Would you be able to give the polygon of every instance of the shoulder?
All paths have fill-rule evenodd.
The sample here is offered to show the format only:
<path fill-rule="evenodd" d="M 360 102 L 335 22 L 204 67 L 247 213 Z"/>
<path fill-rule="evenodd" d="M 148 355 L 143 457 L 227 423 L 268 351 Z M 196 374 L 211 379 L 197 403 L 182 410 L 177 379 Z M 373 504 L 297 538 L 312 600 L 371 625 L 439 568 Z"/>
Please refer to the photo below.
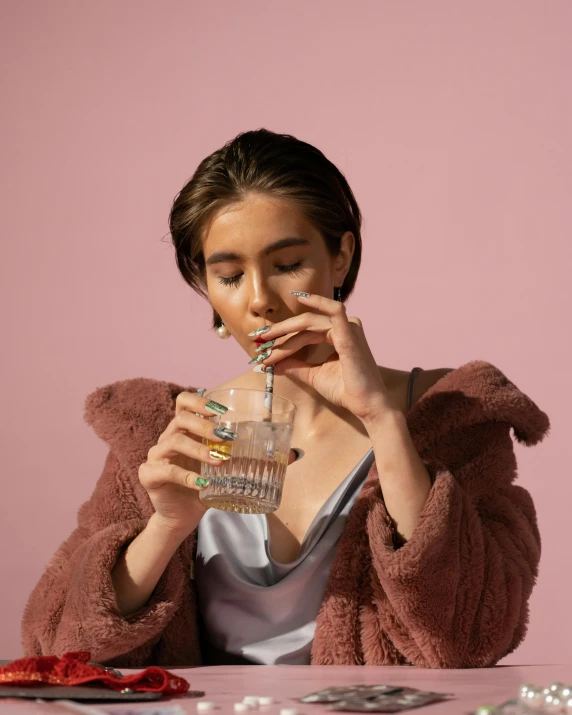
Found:
<path fill-rule="evenodd" d="M 455 368 L 422 369 L 418 371 L 407 370 L 407 371 L 378 366 L 382 378 L 391 396 L 393 401 L 404 415 L 408 413 L 408 395 L 410 383 L 412 383 L 413 394 L 411 403 L 414 404 L 431 388 L 442 378 Z"/>
<path fill-rule="evenodd" d="M 437 368 L 435 369 L 421 370 L 413 376 L 413 392 L 412 403 L 413 405 L 442 379 L 450 373 L 454 371 L 454 368 Z M 407 378 L 408 384 L 411 373 L 407 373 Z"/>
<path fill-rule="evenodd" d="M 513 428 L 516 439 L 526 445 L 533 445 L 542 440 L 549 431 L 550 423 L 547 415 L 495 365 L 483 360 L 473 360 L 455 369 L 445 368 L 432 371 L 430 375 L 419 374 L 420 383 L 416 390 L 418 397 L 407 417 L 411 432 L 429 434 L 435 437 L 488 421 L 507 423 Z"/>

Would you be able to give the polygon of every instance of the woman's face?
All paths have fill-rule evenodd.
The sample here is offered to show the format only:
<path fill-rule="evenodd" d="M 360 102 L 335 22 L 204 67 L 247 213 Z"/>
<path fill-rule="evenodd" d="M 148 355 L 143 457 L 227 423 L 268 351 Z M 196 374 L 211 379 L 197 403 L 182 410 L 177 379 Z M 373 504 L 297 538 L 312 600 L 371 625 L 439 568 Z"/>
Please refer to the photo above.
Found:
<path fill-rule="evenodd" d="M 212 222 L 203 242 L 207 290 L 211 304 L 219 314 L 232 335 L 250 356 L 254 356 L 256 344 L 248 333 L 266 324 L 273 324 L 307 310 L 289 290 L 299 290 L 331 297 L 335 286 L 341 285 L 349 268 L 353 251 L 353 234 L 347 231 L 342 238 L 342 249 L 337 257 L 330 256 L 321 235 L 295 207 L 282 200 L 251 193 L 243 202 L 224 209 Z"/>

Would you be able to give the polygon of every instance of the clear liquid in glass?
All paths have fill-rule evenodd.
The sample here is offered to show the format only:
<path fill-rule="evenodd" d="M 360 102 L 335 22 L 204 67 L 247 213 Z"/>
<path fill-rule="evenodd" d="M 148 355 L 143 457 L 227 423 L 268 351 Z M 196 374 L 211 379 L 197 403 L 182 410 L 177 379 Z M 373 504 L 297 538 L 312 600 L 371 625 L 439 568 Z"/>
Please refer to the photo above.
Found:
<path fill-rule="evenodd" d="M 291 437 L 293 427 L 291 423 L 273 423 L 258 421 L 229 422 L 221 420 L 218 424 L 224 425 L 237 432 L 237 438 L 232 442 L 219 443 L 205 441 L 211 449 L 216 449 L 227 457 L 218 466 L 202 463 L 201 476 L 209 479 L 209 485 L 200 492 L 200 498 L 205 505 L 229 512 L 251 514 L 268 513 L 276 510 L 280 503 L 290 448 Z"/>

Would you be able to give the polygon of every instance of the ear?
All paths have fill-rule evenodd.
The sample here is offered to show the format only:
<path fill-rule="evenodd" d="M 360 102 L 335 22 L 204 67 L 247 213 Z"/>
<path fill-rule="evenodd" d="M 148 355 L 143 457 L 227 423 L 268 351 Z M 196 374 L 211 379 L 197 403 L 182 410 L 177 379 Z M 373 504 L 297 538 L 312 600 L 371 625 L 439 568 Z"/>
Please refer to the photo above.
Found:
<path fill-rule="evenodd" d="M 341 238 L 340 251 L 334 260 L 334 281 L 336 286 L 341 286 L 350 268 L 355 246 L 355 237 L 351 231 L 346 231 Z"/>

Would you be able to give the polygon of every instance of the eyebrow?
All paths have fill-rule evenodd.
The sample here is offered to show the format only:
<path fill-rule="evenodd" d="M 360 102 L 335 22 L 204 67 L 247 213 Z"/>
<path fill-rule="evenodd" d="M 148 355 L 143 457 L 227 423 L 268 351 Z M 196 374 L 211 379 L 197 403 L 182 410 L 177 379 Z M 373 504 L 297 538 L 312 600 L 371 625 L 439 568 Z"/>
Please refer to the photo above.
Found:
<path fill-rule="evenodd" d="M 261 253 L 263 256 L 267 256 L 274 252 L 287 247 L 302 245 L 310 245 L 310 240 L 298 237 L 285 237 L 274 242 L 265 247 Z M 215 252 L 205 261 L 205 265 L 211 265 L 222 262 L 231 261 L 238 261 L 245 258 L 244 254 L 233 252 Z"/>

